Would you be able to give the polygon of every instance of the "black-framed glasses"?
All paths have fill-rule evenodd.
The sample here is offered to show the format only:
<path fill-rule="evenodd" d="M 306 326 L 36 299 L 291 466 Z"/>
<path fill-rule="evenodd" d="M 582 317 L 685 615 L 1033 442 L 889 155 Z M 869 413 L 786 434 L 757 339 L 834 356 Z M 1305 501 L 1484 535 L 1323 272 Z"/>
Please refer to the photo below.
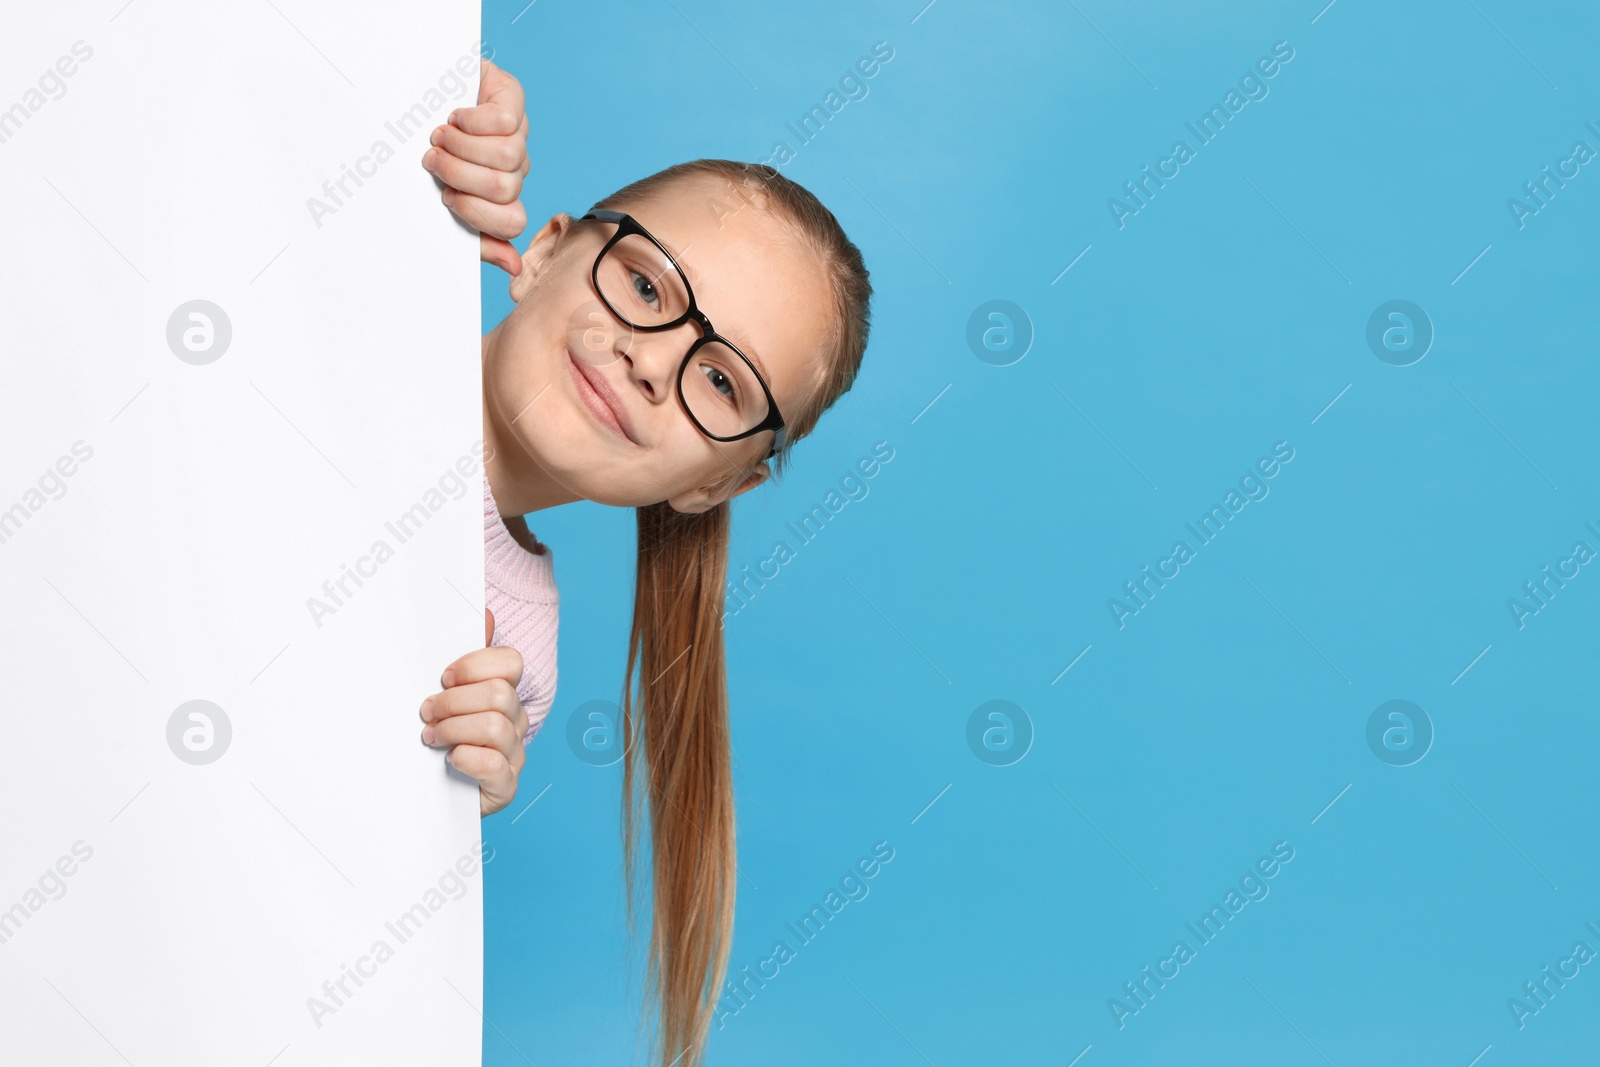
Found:
<path fill-rule="evenodd" d="M 749 358 L 727 338 L 715 332 L 708 318 L 698 307 L 684 272 L 664 246 L 628 213 L 598 208 L 581 217 L 617 224 L 617 231 L 597 254 L 591 273 L 593 289 L 612 315 L 631 329 L 644 332 L 665 331 L 693 320 L 702 330 L 702 336 L 692 343 L 678 370 L 676 390 L 686 413 L 703 435 L 720 442 L 737 441 L 771 428 L 775 433 L 768 459 L 783 447 L 787 428 L 769 388 Z"/>

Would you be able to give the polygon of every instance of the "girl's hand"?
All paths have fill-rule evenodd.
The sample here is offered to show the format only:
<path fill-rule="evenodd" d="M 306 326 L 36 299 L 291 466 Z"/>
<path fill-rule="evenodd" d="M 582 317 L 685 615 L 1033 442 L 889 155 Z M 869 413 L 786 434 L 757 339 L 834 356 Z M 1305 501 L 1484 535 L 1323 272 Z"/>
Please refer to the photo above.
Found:
<path fill-rule="evenodd" d="M 446 184 L 442 202 L 464 222 L 480 232 L 480 259 L 501 267 L 515 278 L 522 270 L 522 258 L 510 243 L 526 226 L 526 213 L 519 201 L 523 179 L 531 168 L 526 146 L 528 127 L 523 90 L 517 79 L 483 57 L 477 106 L 456 110 L 431 136 L 432 146 L 423 154 L 423 166 Z"/>
<path fill-rule="evenodd" d="M 421 739 L 430 746 L 451 746 L 446 758 L 451 765 L 480 781 L 480 816 L 486 816 L 505 808 L 515 795 L 518 777 L 527 757 L 521 741 L 530 726 L 516 691 L 523 671 L 522 657 L 515 648 L 493 645 L 466 654 L 449 665 L 440 676 L 444 690 L 425 699 L 419 714 L 425 722 Z M 493 615 L 486 608 L 486 647 L 493 638 Z"/>

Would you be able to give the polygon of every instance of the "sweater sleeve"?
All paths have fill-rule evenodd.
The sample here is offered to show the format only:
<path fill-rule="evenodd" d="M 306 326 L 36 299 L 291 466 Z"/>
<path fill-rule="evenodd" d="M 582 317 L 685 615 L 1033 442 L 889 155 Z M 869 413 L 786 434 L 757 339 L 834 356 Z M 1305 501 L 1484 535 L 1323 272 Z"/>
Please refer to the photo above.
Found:
<path fill-rule="evenodd" d="M 553 554 L 547 545 L 541 553 L 530 552 L 514 539 L 501 516 L 484 475 L 485 538 L 485 603 L 495 618 L 491 645 L 517 648 L 523 659 L 523 673 L 516 692 L 530 724 L 522 744 L 529 745 L 540 729 L 553 703 L 557 680 L 557 636 L 559 617 L 559 595 L 553 572 Z"/>

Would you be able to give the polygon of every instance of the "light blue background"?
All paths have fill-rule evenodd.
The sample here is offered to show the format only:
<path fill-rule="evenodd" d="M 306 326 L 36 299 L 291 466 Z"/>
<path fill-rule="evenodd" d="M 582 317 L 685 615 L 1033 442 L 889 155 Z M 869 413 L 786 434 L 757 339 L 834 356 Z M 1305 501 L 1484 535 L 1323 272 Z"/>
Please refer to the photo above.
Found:
<path fill-rule="evenodd" d="M 711 1038 L 710 1064 L 1433 1064 L 1577 1062 L 1600 1035 L 1600 965 L 1587 966 L 1520 1030 L 1506 1003 L 1600 924 L 1594 773 L 1600 566 L 1589 565 L 1519 630 L 1506 603 L 1600 524 L 1594 438 L 1600 164 L 1590 164 L 1519 230 L 1505 203 L 1600 124 L 1600 16 L 1592 5 L 1484 1 L 1193 4 L 1069 3 L 571 4 L 485 3 L 484 38 L 527 89 L 531 121 L 528 230 L 675 161 L 710 155 L 757 161 L 878 40 L 895 56 L 784 170 L 828 203 L 865 254 L 878 293 L 863 374 L 798 451 L 787 478 L 737 501 L 730 569 L 755 563 L 880 440 L 895 457 L 727 628 L 742 869 L 732 970 L 754 963 L 879 840 L 896 851 L 869 886 Z M 622 929 L 618 768 L 585 766 L 565 744 L 567 719 L 585 701 L 618 698 L 632 601 L 633 513 L 581 504 L 534 516 L 533 529 L 555 548 L 562 603 L 559 693 L 510 809 L 488 820 L 486 1064 L 630 1064 L 640 990 Z M 1176 540 L 1280 440 L 1295 458 L 1121 630 L 1105 603 Z M 1279 40 L 1295 57 L 1120 231 L 1105 202 L 1156 161 Z M 1419 303 L 1437 334 L 1420 363 L 1389 366 L 1366 346 L 1367 316 L 1391 298 Z M 1391 698 L 1421 705 L 1437 733 L 1423 760 L 1396 768 L 1367 747 L 1367 718 Z M 968 717 L 993 698 L 1019 704 L 1036 734 L 1022 761 L 995 768 L 967 747 Z M 968 316 L 994 298 L 1023 307 L 1035 336 L 1024 359 L 993 367 L 967 346 Z M 1296 854 L 1216 940 L 1202 947 L 1185 929 L 1280 840 Z M 1106 1003 L 1181 937 L 1197 956 L 1120 1030 Z M 485 330 L 508 311 L 504 274 L 485 267 Z"/>

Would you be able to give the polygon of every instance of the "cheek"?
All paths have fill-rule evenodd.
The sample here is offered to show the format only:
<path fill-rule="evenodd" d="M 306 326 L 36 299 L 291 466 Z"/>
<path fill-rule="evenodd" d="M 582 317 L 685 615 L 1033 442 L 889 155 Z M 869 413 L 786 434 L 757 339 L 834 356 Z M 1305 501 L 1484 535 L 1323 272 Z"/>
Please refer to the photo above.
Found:
<path fill-rule="evenodd" d="M 507 322 L 502 328 L 504 332 L 501 342 L 484 371 L 486 387 L 492 391 L 507 421 L 513 417 L 543 388 L 550 377 L 548 344 L 544 341 L 535 321 L 530 316 Z"/>
<path fill-rule="evenodd" d="M 667 420 L 670 424 L 649 456 L 641 461 L 639 475 L 648 481 L 661 498 L 694 489 L 715 484 L 724 476 L 730 476 L 738 458 L 716 445 L 698 432 L 681 413 L 674 398 L 674 414 L 678 417 Z"/>

